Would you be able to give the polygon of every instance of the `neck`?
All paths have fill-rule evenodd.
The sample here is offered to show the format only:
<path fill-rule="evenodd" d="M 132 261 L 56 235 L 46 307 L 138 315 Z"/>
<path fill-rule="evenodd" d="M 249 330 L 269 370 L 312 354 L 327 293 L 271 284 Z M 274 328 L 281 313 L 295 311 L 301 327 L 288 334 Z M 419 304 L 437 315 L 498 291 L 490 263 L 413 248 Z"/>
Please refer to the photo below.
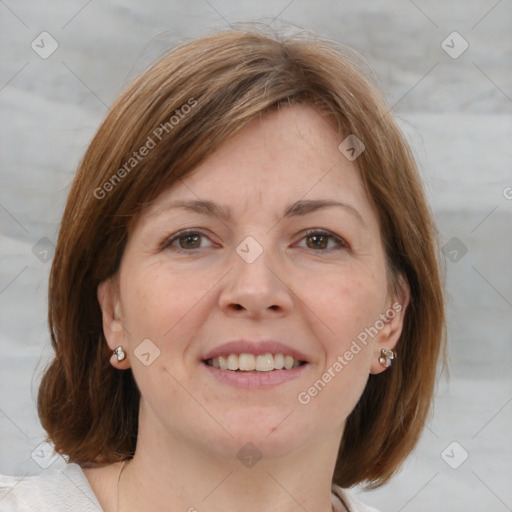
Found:
<path fill-rule="evenodd" d="M 283 457 L 275 458 L 264 457 L 255 463 L 256 449 L 246 448 L 245 464 L 235 456 L 220 458 L 218 453 L 202 451 L 186 440 L 165 438 L 145 431 L 144 425 L 139 425 L 139 436 L 135 457 L 124 466 L 119 483 L 119 512 L 130 512 L 136 510 L 140 512 L 158 510 L 198 512 L 204 510 L 229 512 L 243 510 L 247 512 L 259 512 L 263 510 L 274 510 L 278 512 L 290 512 L 300 510 L 331 511 L 331 483 L 339 440 L 339 433 L 333 432 L 332 439 L 324 439 L 314 445 L 297 449 Z"/>

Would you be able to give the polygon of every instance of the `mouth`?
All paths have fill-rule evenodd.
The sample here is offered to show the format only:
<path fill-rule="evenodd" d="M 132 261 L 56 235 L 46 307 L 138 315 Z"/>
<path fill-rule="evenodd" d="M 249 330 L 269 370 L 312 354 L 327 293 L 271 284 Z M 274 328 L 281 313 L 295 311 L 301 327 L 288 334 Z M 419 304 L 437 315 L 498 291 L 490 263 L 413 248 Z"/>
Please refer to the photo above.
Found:
<path fill-rule="evenodd" d="M 308 357 L 294 346 L 271 340 L 252 340 L 242 339 L 225 343 L 203 354 L 201 360 L 203 367 L 216 382 L 238 388 L 253 390 L 260 390 L 269 389 L 292 381 L 300 377 L 310 365 Z"/>
<path fill-rule="evenodd" d="M 270 353 L 262 354 L 242 353 L 240 354 L 232 353 L 224 356 L 219 356 L 207 359 L 203 361 L 206 365 L 223 371 L 242 372 L 271 372 L 279 370 L 291 370 L 300 366 L 307 364 L 307 362 L 294 358 L 292 355 L 279 353 L 274 354 Z"/>

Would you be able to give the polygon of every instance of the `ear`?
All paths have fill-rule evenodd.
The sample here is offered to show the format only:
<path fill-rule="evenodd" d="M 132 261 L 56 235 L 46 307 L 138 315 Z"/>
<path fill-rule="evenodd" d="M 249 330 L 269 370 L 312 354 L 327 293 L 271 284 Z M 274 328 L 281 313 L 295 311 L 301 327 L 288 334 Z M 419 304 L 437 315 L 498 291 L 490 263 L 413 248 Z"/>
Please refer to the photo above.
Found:
<path fill-rule="evenodd" d="M 126 333 L 123 324 L 117 284 L 114 278 L 110 278 L 98 284 L 97 293 L 97 297 L 102 313 L 103 331 L 109 348 L 113 351 L 120 346 L 124 348 L 125 355 L 127 352 L 127 346 Z M 113 366 L 118 369 L 126 369 L 130 367 L 129 359 L 127 356 L 123 361 L 118 361 L 116 355 L 112 354 L 110 361 Z"/>
<path fill-rule="evenodd" d="M 389 349 L 394 350 L 402 332 L 406 310 L 410 300 L 410 289 L 408 283 L 401 274 L 398 279 L 398 292 L 389 298 L 387 310 L 381 315 L 384 325 L 377 337 L 374 346 L 370 368 L 370 374 L 378 374 L 386 370 L 386 367 L 382 365 L 379 361 L 382 349 Z M 400 353 L 395 356 L 400 358 Z"/>

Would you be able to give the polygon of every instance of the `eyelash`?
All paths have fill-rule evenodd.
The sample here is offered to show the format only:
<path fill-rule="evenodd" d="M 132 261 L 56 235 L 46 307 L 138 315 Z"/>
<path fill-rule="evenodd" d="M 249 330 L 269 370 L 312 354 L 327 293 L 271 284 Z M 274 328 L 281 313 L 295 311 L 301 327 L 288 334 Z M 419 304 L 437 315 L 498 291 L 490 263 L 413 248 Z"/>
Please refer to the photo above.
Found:
<path fill-rule="evenodd" d="M 161 249 L 168 249 L 180 253 L 193 253 L 202 248 L 186 249 L 175 247 L 171 247 L 172 243 L 187 236 L 198 235 L 208 238 L 205 234 L 198 230 L 188 229 L 179 232 L 164 240 L 161 245 Z M 324 236 L 328 237 L 336 242 L 339 248 L 319 249 L 310 249 L 316 252 L 330 252 L 334 250 L 341 250 L 350 248 L 345 240 L 338 236 L 331 233 L 331 232 L 320 229 L 310 229 L 305 232 L 300 240 L 316 235 L 317 236 Z"/>

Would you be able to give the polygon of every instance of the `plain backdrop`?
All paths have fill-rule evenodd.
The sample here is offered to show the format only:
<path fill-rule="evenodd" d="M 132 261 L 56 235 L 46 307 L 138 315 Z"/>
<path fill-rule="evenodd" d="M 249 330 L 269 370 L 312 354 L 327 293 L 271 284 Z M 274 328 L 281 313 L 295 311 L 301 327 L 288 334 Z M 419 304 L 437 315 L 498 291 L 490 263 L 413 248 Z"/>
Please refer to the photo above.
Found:
<path fill-rule="evenodd" d="M 113 100 L 133 77 L 173 44 L 243 21 L 256 20 L 278 25 L 281 20 L 297 24 L 357 49 L 379 77 L 380 86 L 413 147 L 439 227 L 445 261 L 450 376 L 440 379 L 433 416 L 419 444 L 400 472 L 386 487 L 362 495 L 362 500 L 385 511 L 512 511 L 512 375 L 512 258 L 512 1 L 369 0 L 364 2 L 287 0 L 268 1 L 226 0 L 161 1 L 79 0 L 66 1 L 0 0 L 0 212 L 1 234 L 0 259 L 0 474 L 38 474 L 46 463 L 56 467 L 64 460 L 54 460 L 39 446 L 44 436 L 37 417 L 35 399 L 40 374 L 51 354 L 46 322 L 48 272 L 65 199 L 78 162 Z"/>

